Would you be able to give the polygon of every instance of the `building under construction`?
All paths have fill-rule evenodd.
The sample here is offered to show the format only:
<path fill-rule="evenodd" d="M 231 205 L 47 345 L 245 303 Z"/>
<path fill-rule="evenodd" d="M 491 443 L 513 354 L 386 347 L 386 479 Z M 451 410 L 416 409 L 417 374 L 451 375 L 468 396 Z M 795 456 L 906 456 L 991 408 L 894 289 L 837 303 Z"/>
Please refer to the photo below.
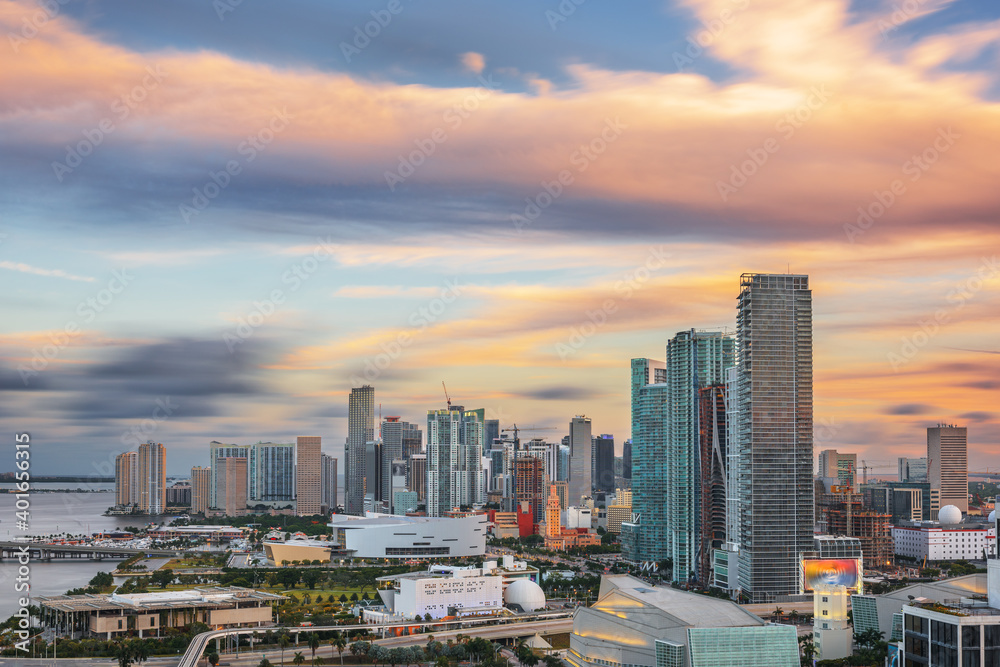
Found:
<path fill-rule="evenodd" d="M 847 494 L 829 504 L 826 511 L 829 534 L 858 538 L 861 543 L 864 567 L 881 569 L 892 566 L 894 551 L 891 530 L 891 515 L 862 509 L 861 494 Z"/>

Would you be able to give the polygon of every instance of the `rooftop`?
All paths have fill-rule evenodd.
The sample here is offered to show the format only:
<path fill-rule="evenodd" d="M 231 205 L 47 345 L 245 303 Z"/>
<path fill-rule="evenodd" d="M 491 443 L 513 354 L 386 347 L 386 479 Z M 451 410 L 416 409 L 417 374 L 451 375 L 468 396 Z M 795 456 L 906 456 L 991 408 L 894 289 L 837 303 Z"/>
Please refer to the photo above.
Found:
<path fill-rule="evenodd" d="M 131 610 L 155 610 L 176 608 L 207 607 L 225 608 L 235 606 L 238 601 L 247 600 L 266 602 L 284 600 L 283 596 L 256 590 L 238 587 L 205 587 L 180 591 L 168 591 L 149 593 L 123 594 L 102 594 L 39 596 L 34 599 L 42 606 L 65 612 L 100 611 L 120 609 Z"/>

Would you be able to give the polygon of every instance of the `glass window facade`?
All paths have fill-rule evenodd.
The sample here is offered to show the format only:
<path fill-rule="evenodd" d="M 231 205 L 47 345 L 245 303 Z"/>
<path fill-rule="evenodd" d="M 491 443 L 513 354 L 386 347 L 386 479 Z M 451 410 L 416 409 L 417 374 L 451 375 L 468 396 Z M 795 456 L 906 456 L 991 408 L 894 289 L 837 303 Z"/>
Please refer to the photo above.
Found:
<path fill-rule="evenodd" d="M 691 667 L 796 667 L 800 664 L 796 632 L 794 626 L 771 625 L 765 626 L 730 627 L 726 628 L 688 628 L 688 646 Z"/>

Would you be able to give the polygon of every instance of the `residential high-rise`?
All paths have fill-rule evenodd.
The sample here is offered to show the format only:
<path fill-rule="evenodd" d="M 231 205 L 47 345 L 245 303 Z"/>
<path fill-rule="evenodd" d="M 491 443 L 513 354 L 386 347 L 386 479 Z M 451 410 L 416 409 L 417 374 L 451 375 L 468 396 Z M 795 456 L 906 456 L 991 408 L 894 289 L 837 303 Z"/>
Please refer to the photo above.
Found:
<path fill-rule="evenodd" d="M 246 448 L 248 452 L 248 504 L 252 506 L 262 505 L 274 508 L 293 508 L 295 503 L 295 456 L 296 444 L 289 443 L 258 442 Z"/>
<path fill-rule="evenodd" d="M 296 514 L 300 516 L 308 516 L 321 514 L 322 497 L 321 436 L 298 436 L 296 446 Z"/>
<path fill-rule="evenodd" d="M 482 471 L 482 441 L 484 430 L 484 409 L 467 411 L 458 407 L 428 411 L 427 422 L 427 516 L 441 516 L 456 507 L 469 506 L 483 503 L 485 498 Z"/>
<path fill-rule="evenodd" d="M 248 499 L 247 483 L 248 479 L 248 459 L 244 457 L 226 457 L 217 459 L 216 478 L 217 499 L 219 503 L 218 509 L 224 510 L 226 516 L 240 516 L 246 514 Z"/>
<path fill-rule="evenodd" d="M 799 554 L 813 549 L 814 504 L 813 467 L 812 298 L 807 275 L 743 273 L 737 313 L 737 443 L 740 453 L 739 479 L 740 521 L 739 586 L 752 602 L 771 602 L 778 596 L 799 592 Z"/>
<path fill-rule="evenodd" d="M 845 487 L 849 490 L 840 492 L 859 493 L 859 487 L 857 479 L 857 453 L 839 453 L 835 450 L 823 450 L 819 455 L 818 476 L 826 482 L 828 486 L 835 485 L 841 487 Z"/>
<path fill-rule="evenodd" d="M 321 454 L 321 500 L 322 512 L 327 513 L 333 511 L 338 505 L 338 491 L 337 464 L 338 460 L 334 457 L 325 454 Z"/>
<path fill-rule="evenodd" d="M 125 452 L 116 456 L 115 467 L 116 505 L 137 505 L 139 489 L 138 478 L 138 452 Z"/>
<path fill-rule="evenodd" d="M 210 446 L 209 462 L 210 472 L 210 485 L 208 503 L 207 508 L 220 509 L 224 507 L 224 498 L 220 499 L 217 487 L 219 459 L 230 457 L 238 457 L 249 458 L 250 447 L 211 441 Z"/>
<path fill-rule="evenodd" d="M 525 454 L 519 454 L 516 460 L 515 470 L 516 478 L 516 500 L 519 507 L 524 507 L 524 503 L 530 504 L 535 523 L 543 522 L 547 487 L 543 460 L 537 457 Z"/>
<path fill-rule="evenodd" d="M 726 511 L 728 453 L 727 400 L 726 385 L 716 383 L 700 389 L 698 397 L 699 413 L 700 468 L 700 542 L 698 554 L 698 581 L 707 589 L 712 581 L 711 572 L 714 552 L 723 547 L 727 540 Z"/>
<path fill-rule="evenodd" d="M 349 400 L 348 427 L 348 435 L 345 447 L 345 509 L 348 514 L 363 515 L 364 511 L 365 481 L 365 445 L 375 439 L 374 387 L 369 384 L 358 388 L 352 388 Z"/>
<path fill-rule="evenodd" d="M 916 458 L 898 457 L 898 481 L 927 482 L 927 458 Z"/>
<path fill-rule="evenodd" d="M 417 493 L 418 501 L 425 502 L 427 497 L 427 479 L 428 459 L 427 454 L 418 454 L 408 458 L 407 479 L 409 490 Z"/>
<path fill-rule="evenodd" d="M 156 515 L 164 513 L 166 506 L 165 459 L 165 447 L 161 444 L 150 441 L 139 445 L 138 450 L 138 509 L 145 514 Z"/>
<path fill-rule="evenodd" d="M 594 490 L 607 493 L 613 492 L 615 488 L 614 459 L 614 437 L 610 433 L 592 437 L 592 473 Z"/>
<path fill-rule="evenodd" d="M 582 497 L 590 497 L 592 493 L 591 462 L 592 439 L 591 420 L 585 416 L 574 416 L 569 425 L 570 468 L 568 480 L 571 506 L 580 506 Z"/>
<path fill-rule="evenodd" d="M 968 512 L 967 428 L 943 424 L 927 428 L 927 478 L 931 489 L 940 489 L 940 506 L 953 505 L 957 507 L 964 513 Z"/>
<path fill-rule="evenodd" d="M 192 502 L 192 513 L 204 514 L 209 505 L 209 500 L 211 485 L 211 468 L 197 466 L 191 468 Z"/>
<path fill-rule="evenodd" d="M 488 419 L 484 421 L 484 428 L 483 447 L 486 451 L 493 449 L 494 443 L 500 439 L 501 437 L 500 423 L 498 419 Z"/>
<path fill-rule="evenodd" d="M 666 367 L 665 362 L 646 358 L 636 358 L 631 360 L 631 406 L 637 406 L 640 399 L 639 394 L 642 388 L 650 384 L 657 384 L 666 381 Z M 633 408 L 632 415 L 632 426 L 631 439 L 634 441 L 639 429 L 638 416 Z"/>
<path fill-rule="evenodd" d="M 422 431 L 417 425 L 401 420 L 399 416 L 385 417 L 380 426 L 382 444 L 380 470 L 385 471 L 391 471 L 392 461 L 408 458 L 419 453 L 422 443 Z M 386 503 L 392 500 L 391 479 L 391 474 L 382 474 L 381 479 L 381 500 Z"/>

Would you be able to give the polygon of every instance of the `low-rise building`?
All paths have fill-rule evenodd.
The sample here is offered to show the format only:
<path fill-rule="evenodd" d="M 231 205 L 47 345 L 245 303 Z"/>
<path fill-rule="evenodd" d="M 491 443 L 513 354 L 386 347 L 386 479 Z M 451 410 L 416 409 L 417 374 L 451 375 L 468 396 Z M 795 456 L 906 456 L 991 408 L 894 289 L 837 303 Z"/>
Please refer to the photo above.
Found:
<path fill-rule="evenodd" d="M 977 560 L 996 557 L 996 525 L 980 524 L 966 524 L 944 525 L 937 522 L 904 522 L 892 528 L 895 555 L 906 556 L 922 562 L 925 558 L 930 561 Z"/>
<path fill-rule="evenodd" d="M 169 526 L 163 525 L 146 533 L 150 538 L 158 540 L 173 540 L 185 538 L 194 539 L 203 539 L 213 542 L 224 542 L 243 538 L 245 529 L 231 526 L 194 525 L 190 526 Z"/>
<path fill-rule="evenodd" d="M 57 636 L 72 638 L 97 637 L 109 640 L 132 633 L 140 636 L 161 636 L 165 630 L 187 626 L 196 622 L 204 623 L 213 628 L 258 627 L 273 625 L 273 606 L 285 599 L 283 596 L 240 587 L 208 587 L 179 591 L 166 591 L 153 593 L 41 596 L 34 598 L 40 608 L 43 628 L 54 630 Z"/>

